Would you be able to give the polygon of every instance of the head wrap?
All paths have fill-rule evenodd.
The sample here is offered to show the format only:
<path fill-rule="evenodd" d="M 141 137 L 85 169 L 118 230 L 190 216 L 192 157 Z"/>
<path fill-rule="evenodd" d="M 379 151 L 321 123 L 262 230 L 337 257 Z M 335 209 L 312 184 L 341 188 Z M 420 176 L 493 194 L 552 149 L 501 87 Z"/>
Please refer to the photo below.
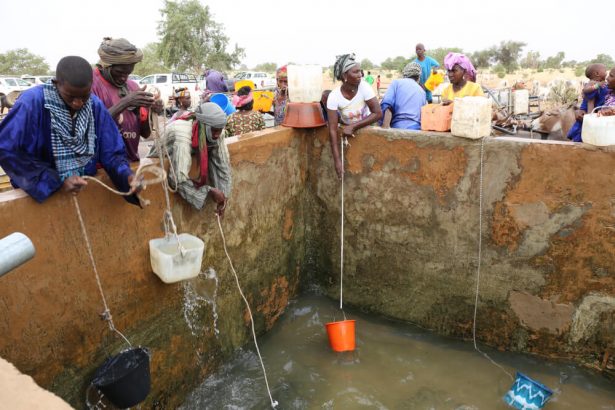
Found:
<path fill-rule="evenodd" d="M 277 79 L 282 78 L 287 78 L 288 76 L 287 65 L 285 65 L 277 69 L 276 73 L 276 77 Z"/>
<path fill-rule="evenodd" d="M 140 62 L 143 58 L 143 52 L 124 38 L 114 39 L 109 37 L 105 37 L 99 47 L 98 52 L 100 59 L 99 64 L 104 68 L 117 64 L 134 64 Z"/>
<path fill-rule="evenodd" d="M 352 67 L 357 64 L 354 53 L 350 54 L 347 54 L 336 56 L 336 61 L 334 65 L 334 77 L 338 80 L 342 81 L 343 79 L 342 75 L 346 72 Z"/>
<path fill-rule="evenodd" d="M 176 98 L 190 96 L 189 88 L 184 87 L 176 90 L 175 89 L 174 96 Z"/>
<path fill-rule="evenodd" d="M 476 79 L 476 71 L 474 67 L 468 57 L 467 58 L 464 54 L 451 52 L 447 54 L 444 60 L 444 65 L 447 70 L 452 70 L 456 64 L 466 71 L 466 72 L 472 79 Z"/>
<path fill-rule="evenodd" d="M 232 99 L 232 103 L 236 108 L 240 108 L 253 101 L 253 93 L 251 90 L 250 93 L 246 95 L 241 96 L 237 95 L 234 95 Z"/>
<path fill-rule="evenodd" d="M 196 110 L 195 115 L 198 121 L 207 125 L 214 128 L 224 128 L 227 122 L 227 117 L 224 111 L 216 103 L 207 102 L 200 105 Z"/>
<path fill-rule="evenodd" d="M 421 65 L 415 62 L 411 62 L 404 67 L 402 73 L 403 77 L 407 78 L 416 77 L 420 77 L 422 70 Z"/>

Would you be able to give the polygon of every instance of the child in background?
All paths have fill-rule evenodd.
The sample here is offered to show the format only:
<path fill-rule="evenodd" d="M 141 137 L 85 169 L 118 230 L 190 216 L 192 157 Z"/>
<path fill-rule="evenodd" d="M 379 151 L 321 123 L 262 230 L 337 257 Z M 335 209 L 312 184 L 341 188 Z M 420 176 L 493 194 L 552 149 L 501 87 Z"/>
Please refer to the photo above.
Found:
<path fill-rule="evenodd" d="M 583 87 L 583 100 L 579 109 L 575 113 L 577 120 L 568 133 L 567 138 L 575 142 L 582 142 L 581 134 L 582 128 L 583 116 L 587 113 L 591 113 L 595 107 L 602 106 L 604 103 L 608 88 L 605 82 L 606 74 L 606 67 L 602 64 L 591 64 L 586 68 L 585 75 L 590 81 Z"/>

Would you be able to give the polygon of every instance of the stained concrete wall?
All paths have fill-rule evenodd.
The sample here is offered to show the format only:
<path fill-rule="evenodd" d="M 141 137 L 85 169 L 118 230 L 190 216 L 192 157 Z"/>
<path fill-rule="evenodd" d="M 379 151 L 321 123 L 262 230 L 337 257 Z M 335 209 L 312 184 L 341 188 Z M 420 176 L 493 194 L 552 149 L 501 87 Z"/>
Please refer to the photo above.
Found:
<path fill-rule="evenodd" d="M 590 365 L 602 365 L 605 351 L 613 345 L 615 301 L 615 235 L 615 153 L 579 145 L 534 143 L 489 139 L 484 142 L 483 183 L 482 259 L 477 331 L 480 340 L 498 348 L 571 358 Z M 346 304 L 424 325 L 444 334 L 470 338 L 476 281 L 479 222 L 480 142 L 455 138 L 445 134 L 366 129 L 353 139 L 347 154 L 344 296 Z M 214 283 L 203 276 L 180 284 L 164 285 L 150 270 L 148 240 L 162 235 L 163 194 L 159 187 L 151 186 L 144 193 L 154 203 L 143 211 L 92 184 L 79 198 L 105 292 L 116 325 L 134 343 L 152 349 L 152 391 L 144 407 L 174 408 L 195 385 L 217 368 L 234 349 L 250 341 L 249 319 L 226 260 L 211 204 L 199 213 L 174 198 L 173 212 L 180 231 L 194 233 L 207 242 L 202 271 L 219 277 L 215 312 L 211 303 Z M 300 131 L 278 128 L 244 136 L 229 145 L 233 166 L 234 188 L 223 224 L 230 253 L 251 304 L 259 334 L 269 329 L 301 287 L 320 286 L 334 298 L 338 298 L 340 186 L 333 169 L 326 130 Z M 0 356 L 79 409 L 83 407 L 86 384 L 105 357 L 123 347 L 120 339 L 111 335 L 99 315 L 103 308 L 70 197 L 59 193 L 41 205 L 18 192 L 0 194 L 0 237 L 19 230 L 31 237 L 37 249 L 36 258 L 0 279 Z"/>
<path fill-rule="evenodd" d="M 613 363 L 606 352 L 615 348 L 615 151 L 570 143 L 552 144 L 505 138 L 485 140 L 483 147 L 483 191 L 482 246 L 477 335 L 480 340 L 498 348 L 574 359 L 598 367 Z M 431 328 L 441 333 L 471 338 L 478 260 L 481 142 L 452 137 L 448 134 L 369 129 L 350 141 L 345 182 L 345 269 L 344 290 L 345 303 Z M 334 174 L 326 134 L 321 133 L 311 147 L 311 173 L 314 177 L 316 213 L 323 214 L 320 252 L 326 272 L 318 278 L 333 298 L 339 294 L 339 249 L 340 185 Z"/>
<path fill-rule="evenodd" d="M 235 349 L 251 340 L 248 314 L 238 292 L 222 247 L 221 239 L 212 204 L 198 213 L 178 199 L 173 201 L 173 213 L 180 232 L 189 232 L 202 238 L 207 243 L 202 268 L 207 275 L 215 272 L 218 278 L 216 321 L 211 301 L 215 286 L 204 275 L 184 283 L 164 284 L 150 270 L 148 240 L 163 236 L 162 219 L 164 199 L 160 186 L 151 186 L 143 193 L 153 204 L 144 209 L 137 208 L 91 182 L 87 189 L 78 197 L 107 301 L 116 326 L 134 344 L 151 348 L 152 392 L 144 405 L 148 408 L 173 408 Z M 0 194 L 0 238 L 17 230 L 29 236 L 37 249 L 35 258 L 0 279 L 0 356 L 12 362 L 21 372 L 32 376 L 39 385 L 55 393 L 77 408 L 85 406 L 85 389 L 95 370 L 109 354 L 116 353 L 125 346 L 112 334 L 100 317 L 103 307 L 70 195 L 58 193 L 40 205 L 19 191 Z M 283 311 L 289 299 L 297 294 L 304 250 L 303 196 L 307 156 L 305 139 L 288 129 L 261 133 L 258 139 L 248 135 L 229 146 L 233 167 L 234 188 L 223 222 L 228 249 L 253 312 L 258 334 L 267 331 Z"/>

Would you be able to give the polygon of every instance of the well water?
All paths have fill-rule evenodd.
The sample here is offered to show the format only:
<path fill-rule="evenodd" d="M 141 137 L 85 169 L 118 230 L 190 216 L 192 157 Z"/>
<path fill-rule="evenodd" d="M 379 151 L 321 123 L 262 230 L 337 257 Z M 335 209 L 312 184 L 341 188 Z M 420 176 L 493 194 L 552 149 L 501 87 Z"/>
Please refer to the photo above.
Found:
<path fill-rule="evenodd" d="M 324 324 L 339 317 L 338 302 L 317 295 L 308 295 L 293 301 L 274 328 L 258 340 L 274 398 L 282 409 L 422 409 L 486 410 L 511 409 L 501 400 L 513 383 L 510 378 L 473 349 L 472 343 L 440 336 L 415 326 L 345 309 L 348 318 L 357 320 L 357 348 L 355 352 L 335 353 L 329 348 Z M 615 383 L 573 364 L 549 361 L 533 356 L 493 351 L 483 346 L 491 357 L 500 363 L 512 374 L 518 370 L 550 387 L 555 394 L 545 406 L 547 410 L 570 409 L 615 410 Z M 185 410 L 195 409 L 268 409 L 270 405 L 258 359 L 250 342 L 215 374 L 210 376 L 190 394 L 181 408 Z"/>

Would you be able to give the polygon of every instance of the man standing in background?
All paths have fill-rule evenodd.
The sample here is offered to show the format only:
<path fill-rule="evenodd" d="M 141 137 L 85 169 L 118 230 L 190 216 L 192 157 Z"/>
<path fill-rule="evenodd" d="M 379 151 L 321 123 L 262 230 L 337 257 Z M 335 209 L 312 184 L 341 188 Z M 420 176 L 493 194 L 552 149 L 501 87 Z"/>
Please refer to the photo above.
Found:
<path fill-rule="evenodd" d="M 425 47 L 422 43 L 418 43 L 415 49 L 417 57 L 414 62 L 418 63 L 421 67 L 421 74 L 419 84 L 426 92 L 426 98 L 428 103 L 432 103 L 432 93 L 425 88 L 425 83 L 429 77 L 432 73 L 434 69 L 439 67 L 439 63 L 431 57 L 425 55 Z"/>
<path fill-rule="evenodd" d="M 135 64 L 141 61 L 143 57 L 142 51 L 125 39 L 113 39 L 107 36 L 100 45 L 98 51 L 100 59 L 94 70 L 91 92 L 99 98 L 107 108 L 115 121 L 122 135 L 126 149 L 127 156 L 130 161 L 139 161 L 139 155 L 138 150 L 140 137 L 148 138 L 151 132 L 148 119 L 148 109 L 154 102 L 153 95 L 144 91 L 145 85 L 141 90 L 137 83 L 127 78 L 134 69 Z"/>

